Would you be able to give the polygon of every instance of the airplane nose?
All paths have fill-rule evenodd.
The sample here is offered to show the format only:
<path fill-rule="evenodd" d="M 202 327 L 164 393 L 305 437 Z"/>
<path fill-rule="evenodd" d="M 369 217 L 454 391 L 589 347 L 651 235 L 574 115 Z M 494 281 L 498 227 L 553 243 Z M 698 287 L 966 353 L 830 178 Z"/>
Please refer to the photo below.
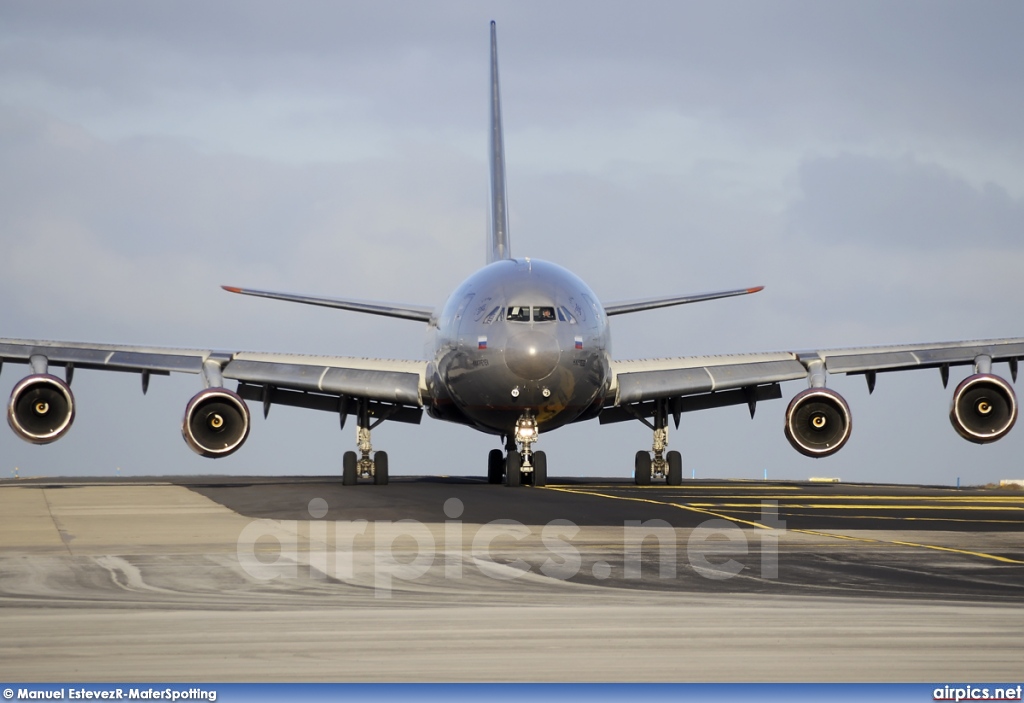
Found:
<path fill-rule="evenodd" d="M 557 365 L 560 357 L 560 349 L 557 341 L 554 337 L 535 331 L 522 331 L 510 337 L 506 344 L 504 355 L 507 367 L 515 374 L 525 380 L 540 380 L 550 375 Z"/>

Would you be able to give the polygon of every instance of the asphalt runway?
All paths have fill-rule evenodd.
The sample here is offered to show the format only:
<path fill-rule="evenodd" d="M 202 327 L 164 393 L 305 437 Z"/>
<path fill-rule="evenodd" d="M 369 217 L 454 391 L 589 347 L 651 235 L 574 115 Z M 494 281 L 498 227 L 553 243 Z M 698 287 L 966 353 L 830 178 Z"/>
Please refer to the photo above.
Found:
<path fill-rule="evenodd" d="M 491 486 L 476 478 L 397 478 L 388 486 L 342 487 L 336 479 L 245 477 L 149 479 L 0 481 L 0 678 L 45 681 L 76 680 L 737 681 L 930 681 L 1015 680 L 1024 668 L 1024 492 L 981 489 L 746 481 L 687 481 L 683 487 L 638 487 L 624 481 L 573 479 L 540 489 Z"/>

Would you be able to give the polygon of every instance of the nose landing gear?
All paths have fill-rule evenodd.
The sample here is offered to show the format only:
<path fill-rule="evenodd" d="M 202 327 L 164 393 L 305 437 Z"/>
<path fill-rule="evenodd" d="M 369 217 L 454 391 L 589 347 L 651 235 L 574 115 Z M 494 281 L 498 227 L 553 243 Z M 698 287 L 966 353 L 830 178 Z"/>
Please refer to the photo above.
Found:
<path fill-rule="evenodd" d="M 547 467 L 546 454 L 542 451 L 533 451 L 532 446 L 537 440 L 539 435 L 536 420 L 531 414 L 526 413 L 517 420 L 514 433 L 506 437 L 506 453 L 503 463 L 500 450 L 491 450 L 488 459 L 488 483 L 501 483 L 501 469 L 504 469 L 505 482 L 507 486 L 514 487 L 525 483 L 537 487 L 543 487 L 547 481 Z"/>

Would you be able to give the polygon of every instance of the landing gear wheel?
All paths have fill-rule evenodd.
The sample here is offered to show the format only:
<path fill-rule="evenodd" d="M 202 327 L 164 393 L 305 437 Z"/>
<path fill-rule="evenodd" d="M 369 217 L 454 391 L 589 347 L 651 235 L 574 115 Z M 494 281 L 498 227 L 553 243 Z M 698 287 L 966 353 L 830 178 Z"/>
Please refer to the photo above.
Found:
<path fill-rule="evenodd" d="M 544 487 L 547 482 L 547 464 L 545 452 L 541 451 L 533 452 L 533 487 Z"/>
<path fill-rule="evenodd" d="M 506 485 L 510 487 L 517 487 L 521 485 L 521 457 L 517 451 L 510 451 L 507 456 L 506 463 Z"/>
<path fill-rule="evenodd" d="M 488 484 L 501 484 L 504 474 L 504 453 L 499 449 L 492 449 L 488 455 Z"/>
<path fill-rule="evenodd" d="M 357 458 L 355 452 L 349 451 L 344 453 L 343 458 L 343 468 L 342 485 L 347 486 L 356 485 L 358 477 L 357 470 Z"/>
<path fill-rule="evenodd" d="M 676 451 L 669 451 L 666 456 L 666 459 L 668 467 L 666 481 L 668 486 L 677 486 L 682 485 L 682 460 L 680 452 Z"/>
<path fill-rule="evenodd" d="M 635 484 L 643 486 L 651 484 L 651 478 L 652 460 L 649 452 L 641 450 L 637 452 L 635 462 Z"/>
<path fill-rule="evenodd" d="M 389 480 L 388 454 L 383 451 L 379 451 L 374 454 L 374 485 L 387 485 Z"/>

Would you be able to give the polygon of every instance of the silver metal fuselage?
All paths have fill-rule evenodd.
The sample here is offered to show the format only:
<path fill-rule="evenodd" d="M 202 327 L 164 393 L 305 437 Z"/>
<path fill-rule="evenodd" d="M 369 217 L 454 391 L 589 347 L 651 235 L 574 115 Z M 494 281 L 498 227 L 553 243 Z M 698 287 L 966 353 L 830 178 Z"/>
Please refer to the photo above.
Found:
<path fill-rule="evenodd" d="M 493 262 L 472 275 L 455 290 L 429 328 L 427 381 L 430 400 L 427 413 L 436 418 L 471 425 L 484 432 L 510 436 L 519 418 L 528 413 L 536 419 L 541 433 L 598 414 L 611 383 L 609 330 L 606 316 L 594 292 L 576 275 L 552 263 L 528 259 L 508 259 Z M 554 309 L 554 320 L 509 320 L 509 308 Z"/>

